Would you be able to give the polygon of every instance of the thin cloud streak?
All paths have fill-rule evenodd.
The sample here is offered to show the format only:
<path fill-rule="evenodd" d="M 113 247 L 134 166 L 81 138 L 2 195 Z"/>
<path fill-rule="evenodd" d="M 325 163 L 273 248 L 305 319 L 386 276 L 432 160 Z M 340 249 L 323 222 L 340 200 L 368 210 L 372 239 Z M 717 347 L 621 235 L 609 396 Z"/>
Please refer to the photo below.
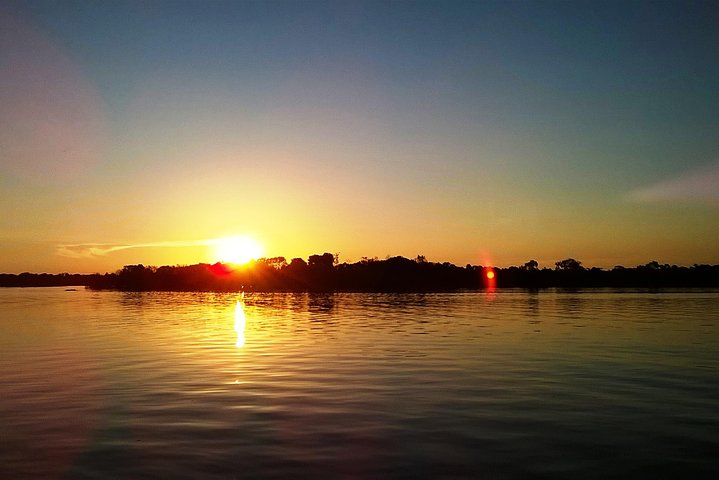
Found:
<path fill-rule="evenodd" d="M 81 244 L 71 244 L 59 245 L 56 250 L 57 255 L 70 258 L 91 258 L 101 256 L 105 256 L 111 253 L 124 250 L 140 248 L 170 248 L 193 247 L 213 245 L 217 241 L 214 239 L 205 239 L 207 240 L 151 242 L 132 244 L 89 243 Z"/>
<path fill-rule="evenodd" d="M 689 171 L 677 177 L 638 189 L 628 194 L 627 198 L 633 201 L 645 203 L 659 203 L 680 201 L 687 202 L 704 203 L 719 207 L 719 162 Z"/>

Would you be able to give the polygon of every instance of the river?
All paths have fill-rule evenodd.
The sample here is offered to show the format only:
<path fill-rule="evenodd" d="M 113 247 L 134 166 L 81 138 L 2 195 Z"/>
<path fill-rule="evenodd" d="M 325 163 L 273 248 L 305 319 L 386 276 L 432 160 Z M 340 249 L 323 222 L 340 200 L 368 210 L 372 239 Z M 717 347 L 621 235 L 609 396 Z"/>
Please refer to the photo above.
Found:
<path fill-rule="evenodd" d="M 291 294 L 133 293 L 57 288 L 0 289 L 0 478 L 188 478 L 235 479 L 254 478 L 496 478 L 719 478 L 719 290 L 644 290 L 541 291 L 509 290 L 432 294 Z"/>

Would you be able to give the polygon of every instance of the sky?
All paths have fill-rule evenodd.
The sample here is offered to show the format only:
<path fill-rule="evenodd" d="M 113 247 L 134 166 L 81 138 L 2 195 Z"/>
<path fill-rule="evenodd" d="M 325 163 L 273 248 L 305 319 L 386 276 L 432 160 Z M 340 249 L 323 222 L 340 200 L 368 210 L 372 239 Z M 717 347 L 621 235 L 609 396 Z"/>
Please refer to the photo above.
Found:
<path fill-rule="evenodd" d="M 117 1 L 3 1 L 0 13 L 0 272 L 107 272 L 127 264 L 172 265 L 212 261 L 211 239 L 246 234 L 260 241 L 267 256 L 303 257 L 322 252 L 339 253 L 340 262 L 372 257 L 425 255 L 429 261 L 506 266 L 537 259 L 542 267 L 572 256 L 588 266 L 641 265 L 653 260 L 671 264 L 719 264 L 719 2 L 504 1 L 440 2 Z"/>

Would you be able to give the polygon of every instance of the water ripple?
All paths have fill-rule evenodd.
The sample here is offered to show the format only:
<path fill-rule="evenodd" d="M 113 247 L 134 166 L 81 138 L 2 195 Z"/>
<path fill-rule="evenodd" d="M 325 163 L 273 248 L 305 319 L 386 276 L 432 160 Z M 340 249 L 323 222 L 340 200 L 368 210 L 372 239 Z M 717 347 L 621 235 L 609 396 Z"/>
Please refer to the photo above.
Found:
<path fill-rule="evenodd" d="M 719 449 L 719 291 L 505 291 L 438 294 L 253 294 L 69 292 L 59 289 L 7 289 L 0 292 L 0 364 L 1 478 L 284 478 L 288 477 L 355 478 L 570 478 L 655 477 L 714 478 L 719 472 L 714 456 Z"/>

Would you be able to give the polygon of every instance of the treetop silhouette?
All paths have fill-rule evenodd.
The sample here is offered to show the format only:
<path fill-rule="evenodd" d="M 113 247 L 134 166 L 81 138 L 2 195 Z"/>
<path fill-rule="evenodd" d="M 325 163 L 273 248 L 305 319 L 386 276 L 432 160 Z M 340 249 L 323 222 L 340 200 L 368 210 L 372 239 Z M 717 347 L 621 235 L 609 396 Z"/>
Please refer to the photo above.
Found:
<path fill-rule="evenodd" d="M 570 258 L 557 261 L 554 269 L 540 268 L 537 260 L 530 260 L 522 265 L 505 268 L 492 267 L 493 277 L 489 283 L 484 266 L 467 265 L 460 267 L 447 262 L 441 263 L 430 262 L 422 254 L 413 259 L 397 256 L 383 260 L 364 258 L 355 263 L 338 263 L 337 254 L 324 253 L 310 256 L 307 261 L 301 258 L 294 258 L 288 263 L 285 257 L 262 258 L 242 266 L 219 263 L 182 266 L 160 266 L 128 265 L 114 273 L 86 275 L 71 274 L 0 274 L 0 286 L 86 286 L 93 289 L 111 289 L 131 291 L 195 291 L 352 292 L 419 292 L 469 290 L 489 288 L 539 288 L 558 287 L 581 288 L 606 287 L 719 287 L 719 265 L 694 265 L 690 267 L 662 264 L 656 261 L 632 268 L 620 266 L 607 270 L 595 267 L 585 268 L 580 261 Z"/>

